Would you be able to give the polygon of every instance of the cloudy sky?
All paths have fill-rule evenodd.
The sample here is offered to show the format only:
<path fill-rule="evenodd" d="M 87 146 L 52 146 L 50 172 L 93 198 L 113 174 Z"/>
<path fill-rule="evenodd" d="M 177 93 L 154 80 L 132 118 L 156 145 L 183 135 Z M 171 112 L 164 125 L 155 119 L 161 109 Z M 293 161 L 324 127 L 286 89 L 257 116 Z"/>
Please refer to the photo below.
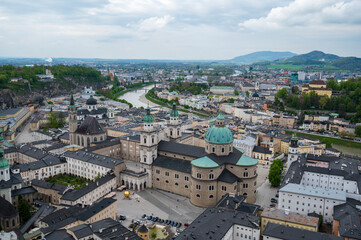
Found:
<path fill-rule="evenodd" d="M 297 53 L 304 53 L 314 50 L 319 50 L 344 56 L 354 56 L 361 57 L 361 0 L 197 0 L 0 0 L 0 56 L 17 57 L 71 57 L 174 59 L 229 59 L 236 56 L 262 50 L 283 51 L 291 51 Z"/>

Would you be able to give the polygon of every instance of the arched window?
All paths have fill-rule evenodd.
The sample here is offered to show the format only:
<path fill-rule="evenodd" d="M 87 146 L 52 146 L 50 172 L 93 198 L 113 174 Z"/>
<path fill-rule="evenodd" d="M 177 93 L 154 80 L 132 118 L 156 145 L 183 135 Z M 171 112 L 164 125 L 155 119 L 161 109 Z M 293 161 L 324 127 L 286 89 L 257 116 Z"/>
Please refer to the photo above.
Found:
<path fill-rule="evenodd" d="M 200 194 L 196 194 L 196 197 L 199 198 L 200 198 Z"/>
<path fill-rule="evenodd" d="M 171 129 L 170 134 L 170 136 L 172 136 L 172 132 L 173 133 Z"/>
<path fill-rule="evenodd" d="M 94 138 L 94 142 L 97 142 L 97 138 L 95 136 Z"/>
<path fill-rule="evenodd" d="M 101 136 L 100 139 L 100 141 L 103 141 L 103 136 Z"/>
<path fill-rule="evenodd" d="M 91 138 L 87 137 L 87 146 L 90 146 L 90 139 Z"/>
<path fill-rule="evenodd" d="M 223 146 L 222 148 L 222 153 L 226 152 L 225 151 L 225 148 Z"/>
<path fill-rule="evenodd" d="M 197 178 L 201 179 L 202 177 L 201 173 L 197 173 L 196 177 L 197 175 Z"/>
<path fill-rule="evenodd" d="M 81 145 L 84 146 L 84 137 L 81 138 L 82 140 L 81 139 L 82 143 Z"/>
<path fill-rule="evenodd" d="M 243 193 L 243 196 L 247 196 L 247 193 Z"/>
<path fill-rule="evenodd" d="M 212 152 L 215 152 L 215 147 L 213 147 L 212 150 Z"/>
<path fill-rule="evenodd" d="M 152 143 L 154 143 L 154 138 L 152 138 Z"/>
<path fill-rule="evenodd" d="M 243 176 L 246 177 L 248 177 L 248 172 L 244 172 Z"/>
<path fill-rule="evenodd" d="M 144 144 L 146 144 L 146 138 L 144 138 Z"/>
<path fill-rule="evenodd" d="M 210 199 L 215 197 L 212 195 L 209 196 Z"/>
<path fill-rule="evenodd" d="M 209 174 L 209 179 L 214 179 L 214 174 L 212 173 Z"/>
<path fill-rule="evenodd" d="M 80 137 L 78 135 L 77 140 L 77 144 L 80 145 Z"/>

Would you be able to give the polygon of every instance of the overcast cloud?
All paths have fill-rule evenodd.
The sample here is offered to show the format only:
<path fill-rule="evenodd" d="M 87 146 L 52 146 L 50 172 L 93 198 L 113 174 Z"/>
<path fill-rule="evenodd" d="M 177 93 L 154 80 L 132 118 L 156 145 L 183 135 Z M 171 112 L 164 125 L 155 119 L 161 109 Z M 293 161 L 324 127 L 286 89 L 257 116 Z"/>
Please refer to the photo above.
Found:
<path fill-rule="evenodd" d="M 344 56 L 361 56 L 361 0 L 342 1 L 338 0 L 258 0 L 147 0 L 51 0 L 2 0 L 0 6 L 0 56 L 21 57 L 78 57 L 172 59 L 229 59 L 236 56 L 262 50 L 285 51 L 304 53 L 314 50 L 319 50 Z"/>

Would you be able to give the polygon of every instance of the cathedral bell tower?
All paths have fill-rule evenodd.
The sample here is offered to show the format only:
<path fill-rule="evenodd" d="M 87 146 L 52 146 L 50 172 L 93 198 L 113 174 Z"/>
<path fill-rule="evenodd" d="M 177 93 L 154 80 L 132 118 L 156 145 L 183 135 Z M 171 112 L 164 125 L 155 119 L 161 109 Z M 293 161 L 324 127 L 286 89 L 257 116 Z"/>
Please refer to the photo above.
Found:
<path fill-rule="evenodd" d="M 146 109 L 146 114 L 144 117 L 144 127 L 140 135 L 140 163 L 141 163 L 144 170 L 144 171 L 148 173 L 147 182 L 147 187 L 152 187 L 152 167 L 153 161 L 157 158 L 158 140 L 158 133 L 156 129 L 155 129 L 153 125 L 153 120 L 154 122 L 152 115 L 150 114 L 150 110 L 149 105 Z"/>
<path fill-rule="evenodd" d="M 289 148 L 289 150 L 287 162 L 287 169 L 291 164 L 291 163 L 298 160 L 299 152 L 298 143 L 298 139 L 296 135 L 294 134 L 293 134 Z"/>
<path fill-rule="evenodd" d="M 170 117 L 168 125 L 168 136 L 172 142 L 173 141 L 179 142 L 181 138 L 182 134 L 181 129 L 181 121 L 179 118 L 179 114 L 176 108 L 176 104 L 174 103 L 173 102 L 173 107 L 170 113 Z"/>
<path fill-rule="evenodd" d="M 77 121 L 77 108 L 74 101 L 73 94 L 71 94 L 70 104 L 68 109 L 69 113 L 69 134 L 70 144 L 76 144 L 76 140 L 75 131 L 76 131 L 78 126 Z"/>

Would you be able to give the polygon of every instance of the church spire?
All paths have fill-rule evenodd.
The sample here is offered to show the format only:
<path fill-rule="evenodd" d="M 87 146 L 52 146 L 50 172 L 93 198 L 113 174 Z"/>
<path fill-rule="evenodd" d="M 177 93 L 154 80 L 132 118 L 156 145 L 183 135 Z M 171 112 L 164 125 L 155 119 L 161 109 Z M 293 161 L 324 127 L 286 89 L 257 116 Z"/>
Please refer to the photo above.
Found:
<path fill-rule="evenodd" d="M 71 93 L 70 106 L 74 106 L 75 104 L 73 96 L 73 94 Z"/>

